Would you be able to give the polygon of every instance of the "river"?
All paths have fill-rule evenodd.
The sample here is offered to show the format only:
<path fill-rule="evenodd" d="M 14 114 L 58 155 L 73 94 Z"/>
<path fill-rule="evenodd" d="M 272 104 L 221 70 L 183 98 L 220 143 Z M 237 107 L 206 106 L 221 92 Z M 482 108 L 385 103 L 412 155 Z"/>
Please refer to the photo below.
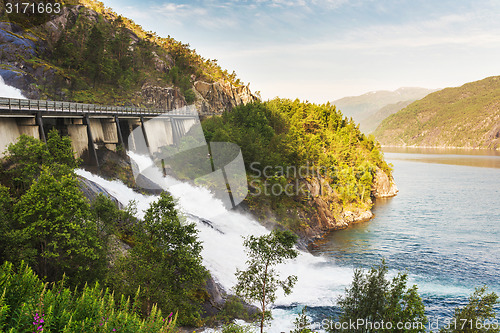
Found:
<path fill-rule="evenodd" d="M 354 225 L 346 230 L 334 232 L 317 244 L 314 254 L 327 258 L 338 267 L 347 268 L 362 267 L 367 268 L 380 263 L 384 258 L 391 272 L 405 271 L 409 274 L 411 284 L 416 284 L 425 303 L 430 322 L 439 317 L 443 318 L 452 317 L 454 306 L 466 304 L 467 297 L 477 287 L 485 285 L 500 295 L 500 152 L 452 150 L 406 150 L 388 149 L 385 153 L 386 160 L 394 165 L 394 177 L 400 191 L 396 197 L 377 201 L 374 210 L 375 217 L 370 221 Z M 319 308 L 311 310 L 318 315 L 336 311 Z"/>

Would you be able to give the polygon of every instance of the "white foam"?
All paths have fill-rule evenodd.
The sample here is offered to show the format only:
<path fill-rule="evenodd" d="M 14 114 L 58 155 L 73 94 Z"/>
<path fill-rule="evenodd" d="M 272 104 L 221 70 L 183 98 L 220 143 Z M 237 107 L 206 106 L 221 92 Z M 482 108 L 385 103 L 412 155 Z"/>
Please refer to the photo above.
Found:
<path fill-rule="evenodd" d="M 19 99 L 23 99 L 27 98 L 23 96 L 22 92 L 18 89 L 13 87 L 6 84 L 5 83 L 2 77 L 0 75 L 0 97 L 15 98 Z"/>

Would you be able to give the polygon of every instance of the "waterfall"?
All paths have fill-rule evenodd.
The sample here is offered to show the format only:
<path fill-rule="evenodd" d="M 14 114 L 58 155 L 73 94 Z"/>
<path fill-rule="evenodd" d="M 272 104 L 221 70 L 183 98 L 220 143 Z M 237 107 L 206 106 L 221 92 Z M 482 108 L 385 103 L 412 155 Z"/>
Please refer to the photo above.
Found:
<path fill-rule="evenodd" d="M 13 87 L 6 84 L 3 79 L 1 75 L 0 78 L 0 97 L 14 98 L 23 99 L 27 98 L 23 96 L 21 91 L 18 89 Z"/>
<path fill-rule="evenodd" d="M 161 176 L 161 171 L 153 167 L 153 163 L 149 157 L 129 153 L 137 168 L 147 174 L 157 173 L 160 177 L 154 177 L 155 181 L 163 182 L 160 186 L 167 189 L 177 201 L 177 207 L 186 217 L 188 221 L 196 223 L 199 231 L 198 237 L 203 243 L 203 262 L 214 278 L 218 282 L 230 293 L 236 282 L 235 273 L 237 268 L 245 269 L 246 256 L 244 251 L 243 238 L 249 235 L 260 236 L 270 231 L 249 216 L 231 210 L 227 210 L 222 202 L 211 194 L 209 190 L 186 183 L 180 182 L 172 178 Z M 287 306 L 301 305 L 314 306 L 333 306 L 352 279 L 352 269 L 348 268 L 335 266 L 332 261 L 321 257 L 316 257 L 304 251 L 300 251 L 300 255 L 292 261 L 277 267 L 282 278 L 292 274 L 297 276 L 298 280 L 290 296 L 278 295 L 276 305 Z M 124 205 L 133 199 L 137 202 L 138 217 L 142 218 L 150 203 L 156 200 L 156 196 L 139 194 L 118 181 L 109 181 L 83 170 L 77 170 L 77 174 L 103 187 L 119 201 Z M 275 319 L 268 332 L 279 332 L 291 330 L 295 311 L 289 310 L 277 309 L 273 311 Z"/>

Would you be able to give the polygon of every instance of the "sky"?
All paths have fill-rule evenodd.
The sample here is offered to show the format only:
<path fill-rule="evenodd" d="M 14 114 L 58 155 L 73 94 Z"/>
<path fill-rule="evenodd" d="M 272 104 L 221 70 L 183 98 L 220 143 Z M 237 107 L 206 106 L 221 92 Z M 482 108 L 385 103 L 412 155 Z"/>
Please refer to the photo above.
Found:
<path fill-rule="evenodd" d="M 304 0 L 196 0 L 192 1 L 172 0 L 102 0 L 105 5 L 140 24 L 146 30 L 187 43 L 205 58 L 217 59 L 220 65 L 230 72 L 234 70 L 243 82 L 250 83 L 251 91 L 259 91 L 264 100 L 277 97 L 306 100 L 311 102 L 322 103 L 348 96 L 354 96 L 377 90 L 394 90 L 401 87 L 441 88 L 455 86 L 500 74 L 500 1 L 496 0 Z"/>

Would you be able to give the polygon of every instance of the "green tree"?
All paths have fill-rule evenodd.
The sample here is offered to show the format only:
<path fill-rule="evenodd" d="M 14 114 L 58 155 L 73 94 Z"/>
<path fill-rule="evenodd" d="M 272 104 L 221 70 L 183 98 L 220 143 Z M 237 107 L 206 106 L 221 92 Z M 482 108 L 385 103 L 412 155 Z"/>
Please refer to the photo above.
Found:
<path fill-rule="evenodd" d="M 56 163 L 62 166 L 68 167 L 71 170 L 73 170 L 79 166 L 80 160 L 75 158 L 75 154 L 72 147 L 71 139 L 67 136 L 60 136 L 58 131 L 54 128 L 47 134 L 47 148 L 49 153 L 49 157 L 47 160 L 51 165 Z"/>
<path fill-rule="evenodd" d="M 286 295 L 290 294 L 298 277 L 292 275 L 283 280 L 279 280 L 279 273 L 272 267 L 283 262 L 288 259 L 292 259 L 298 256 L 298 252 L 294 247 L 297 237 L 296 235 L 288 231 L 284 231 L 276 229 L 269 234 L 258 237 L 252 235 L 246 238 L 244 242 L 248 257 L 247 263 L 248 267 L 246 271 L 237 270 L 236 274 L 238 281 L 234 289 L 238 295 L 248 301 L 254 301 L 259 303 L 262 312 L 260 322 L 261 333 L 263 332 L 265 321 L 272 318 L 269 308 L 275 301 L 277 289 L 281 287 Z"/>
<path fill-rule="evenodd" d="M 181 324 L 195 324 L 199 316 L 200 294 L 208 273 L 202 265 L 201 251 L 203 247 L 196 237 L 197 231 L 194 224 L 188 224 L 181 220 L 175 208 L 175 202 L 169 194 L 163 193 L 157 201 L 151 204 L 146 213 L 142 224 L 135 234 L 135 245 L 126 256 L 122 257 L 116 268 L 118 271 L 113 282 L 118 289 L 122 289 L 125 294 L 133 295 L 140 286 L 142 295 L 140 297 L 144 314 L 148 315 L 155 303 L 164 311 L 179 311 Z"/>
<path fill-rule="evenodd" d="M 12 183 L 18 190 L 19 194 L 24 193 L 39 176 L 43 166 L 53 167 L 56 163 L 58 166 L 52 169 L 61 169 L 60 172 L 68 173 L 78 167 L 80 160 L 75 158 L 70 138 L 66 136 L 61 137 L 56 129 L 52 129 L 47 136 L 47 144 L 35 138 L 23 134 L 19 138 L 17 142 L 9 145 L 7 151 L 7 161 L 13 165 L 7 172 L 11 179 Z"/>
<path fill-rule="evenodd" d="M 291 333 L 310 333 L 314 332 L 310 329 L 311 322 L 307 317 L 307 308 L 306 306 L 302 308 L 301 312 L 295 320 L 294 323 L 295 329 L 290 332 Z"/>
<path fill-rule="evenodd" d="M 39 177 L 14 205 L 14 215 L 16 223 L 16 240 L 19 245 L 19 259 L 26 259 L 40 276 L 45 277 L 50 281 L 56 281 L 66 274 L 73 284 L 83 283 L 87 281 L 91 281 L 101 274 L 105 264 L 105 255 L 102 251 L 102 244 L 94 221 L 90 218 L 89 205 L 79 188 L 78 181 L 73 173 L 62 173 L 59 169 L 55 171 L 43 166 Z"/>
<path fill-rule="evenodd" d="M 480 288 L 476 288 L 475 292 L 469 297 L 469 301 L 467 305 L 461 308 L 456 308 L 453 319 L 451 320 L 450 324 L 440 330 L 440 333 L 493 333 L 500 332 L 498 325 L 491 325 L 497 323 L 496 318 L 496 312 L 494 308 L 498 303 L 498 297 L 494 292 L 486 294 L 486 287 L 482 287 Z"/>
<path fill-rule="evenodd" d="M 354 329 L 349 328 L 345 329 L 339 329 L 331 328 L 330 332 L 353 332 L 357 333 L 366 332 L 374 332 L 378 331 L 371 326 L 377 323 L 392 323 L 392 328 L 387 327 L 384 331 L 391 332 L 425 332 L 425 325 L 427 321 L 425 314 L 425 309 L 422 300 L 418 294 L 416 284 L 410 288 L 406 288 L 407 278 L 407 274 L 400 273 L 391 280 L 387 280 L 387 267 L 384 262 L 378 267 L 373 267 L 366 273 L 360 269 L 356 269 L 354 273 L 354 278 L 351 287 L 346 290 L 346 295 L 339 300 L 339 304 L 343 312 L 338 320 L 342 323 L 356 323 L 360 320 L 367 324 L 358 326 Z M 412 324 L 412 328 L 401 328 L 396 326 L 399 322 Z"/>
<path fill-rule="evenodd" d="M 7 153 L 7 160 L 15 166 L 10 168 L 7 172 L 11 178 L 13 185 L 21 191 L 25 191 L 39 175 L 41 171 L 41 166 L 48 163 L 50 156 L 45 144 L 39 140 L 27 135 L 21 135 L 16 143 L 12 143 L 8 146 Z"/>
<path fill-rule="evenodd" d="M 93 25 L 90 35 L 87 41 L 85 56 L 86 61 L 85 64 L 85 70 L 88 74 L 92 81 L 94 87 L 101 78 L 105 54 L 105 50 L 106 40 L 103 31 L 97 25 Z"/>
<path fill-rule="evenodd" d="M 8 259 L 8 254 L 12 246 L 11 238 L 12 228 L 12 211 L 13 201 L 10 195 L 8 188 L 0 184 L 0 263 Z"/>

